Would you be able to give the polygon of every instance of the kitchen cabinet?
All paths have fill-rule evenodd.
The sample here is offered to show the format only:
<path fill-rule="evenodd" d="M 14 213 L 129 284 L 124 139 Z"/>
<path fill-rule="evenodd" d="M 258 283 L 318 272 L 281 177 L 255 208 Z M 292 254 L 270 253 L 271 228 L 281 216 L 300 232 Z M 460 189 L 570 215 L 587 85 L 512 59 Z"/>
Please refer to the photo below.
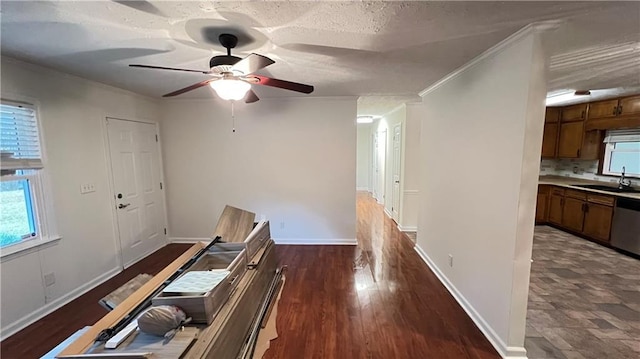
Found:
<path fill-rule="evenodd" d="M 569 197 L 565 197 L 562 215 L 562 226 L 570 230 L 577 232 L 582 232 L 583 228 L 584 220 L 584 207 L 586 203 L 584 200 Z"/>
<path fill-rule="evenodd" d="M 590 103 L 585 127 L 585 131 L 596 130 L 606 130 L 621 129 L 636 128 L 640 127 L 640 95 L 638 95 Z"/>
<path fill-rule="evenodd" d="M 557 154 L 559 158 L 579 158 L 580 156 L 584 134 L 584 123 L 580 121 L 575 122 L 561 123 L 558 144 Z"/>
<path fill-rule="evenodd" d="M 615 197 L 591 193 L 587 193 L 587 202 L 585 208 L 585 215 L 583 233 L 586 236 L 600 241 L 609 242 L 610 238 L 611 226 L 613 214 L 613 207 L 615 203 Z"/>
<path fill-rule="evenodd" d="M 553 224 L 560 225 L 562 224 L 562 219 L 564 200 L 564 190 L 556 187 L 551 187 L 548 205 L 548 221 Z"/>
<path fill-rule="evenodd" d="M 607 242 L 610 240 L 610 235 L 613 212 L 613 207 L 603 205 L 594 203 L 587 203 L 585 209 L 586 209 L 585 213 L 583 234 L 591 238 L 602 241 Z"/>
<path fill-rule="evenodd" d="M 543 223 L 547 222 L 548 218 L 548 206 L 549 190 L 549 186 L 541 185 L 538 188 L 537 202 L 536 207 L 536 216 L 535 223 Z"/>
<path fill-rule="evenodd" d="M 589 104 L 588 119 L 603 119 L 610 118 L 640 114 L 640 96 L 634 96 L 628 97 L 603 101 L 594 102 Z"/>
<path fill-rule="evenodd" d="M 558 227 L 600 242 L 608 243 L 610 239 L 611 226 L 615 201 L 615 197 L 581 190 L 569 189 L 553 186 L 539 186 L 536 216 L 536 223 L 551 223 Z M 543 218 L 546 213 L 546 222 Z"/>
<path fill-rule="evenodd" d="M 588 117 L 589 119 L 600 118 L 607 118 L 614 117 L 618 115 L 619 103 L 618 98 L 613 100 L 602 101 L 594 102 L 589 104 L 589 112 Z"/>
<path fill-rule="evenodd" d="M 561 115 L 561 122 L 566 123 L 566 122 L 581 121 L 585 120 L 587 112 L 588 104 L 579 104 L 577 105 L 567 106 L 562 108 Z"/>
<path fill-rule="evenodd" d="M 545 123 L 558 123 L 560 118 L 561 111 L 561 107 L 546 107 L 545 116 Z"/>
<path fill-rule="evenodd" d="M 557 148 L 559 125 L 558 123 L 559 121 L 561 109 L 556 107 L 547 107 L 545 114 L 545 119 L 543 139 L 542 148 L 542 152 L 541 154 L 542 158 L 555 158 L 557 153 Z"/>
<path fill-rule="evenodd" d="M 619 105 L 618 114 L 619 116 L 636 115 L 640 114 L 640 95 L 637 96 L 622 98 L 619 101 Z"/>
<path fill-rule="evenodd" d="M 544 128 L 543 140 L 542 147 L 542 152 L 541 154 L 542 158 L 556 158 L 556 153 L 558 138 L 558 123 L 545 123 Z"/>

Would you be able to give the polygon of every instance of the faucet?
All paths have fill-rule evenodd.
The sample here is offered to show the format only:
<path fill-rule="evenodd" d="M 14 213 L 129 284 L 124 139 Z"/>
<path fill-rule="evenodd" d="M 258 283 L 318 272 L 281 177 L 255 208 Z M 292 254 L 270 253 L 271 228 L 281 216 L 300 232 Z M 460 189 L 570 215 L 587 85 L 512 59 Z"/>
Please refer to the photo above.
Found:
<path fill-rule="evenodd" d="M 630 180 L 625 178 L 625 166 L 622 166 L 622 170 L 620 178 L 618 182 L 619 183 L 618 188 L 622 190 L 623 189 L 632 187 L 631 186 L 631 182 Z"/>

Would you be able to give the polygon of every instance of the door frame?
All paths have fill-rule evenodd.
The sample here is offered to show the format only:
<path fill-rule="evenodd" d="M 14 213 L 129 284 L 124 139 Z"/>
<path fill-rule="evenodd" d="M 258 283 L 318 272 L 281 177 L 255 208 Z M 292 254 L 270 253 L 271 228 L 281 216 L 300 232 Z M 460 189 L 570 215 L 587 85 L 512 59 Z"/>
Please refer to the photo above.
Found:
<path fill-rule="evenodd" d="M 391 218 L 398 224 L 402 215 L 403 179 L 402 157 L 403 155 L 403 142 L 402 123 L 398 123 L 393 126 L 392 131 L 391 162 L 391 195 L 391 204 L 392 208 L 391 213 Z M 398 171 L 398 199 L 397 197 L 398 208 L 395 208 L 395 212 L 397 213 L 397 218 L 394 218 L 394 212 L 395 193 L 394 188 L 395 182 L 394 175 L 396 164 Z M 398 138 L 397 142 L 398 146 L 398 157 L 396 160 L 394 147 L 396 140 L 395 136 L 396 132 L 398 128 Z"/>
<path fill-rule="evenodd" d="M 163 159 L 162 155 L 161 140 L 159 133 L 159 123 L 155 121 L 135 118 L 136 119 L 126 119 L 114 116 L 105 115 L 101 125 L 103 133 L 103 137 L 108 181 L 108 193 L 112 216 L 112 229 L 114 240 L 114 244 L 116 251 L 117 266 L 123 269 L 127 268 L 138 262 L 141 258 L 129 264 L 125 267 L 117 213 L 116 195 L 112 165 L 112 161 L 109 141 L 108 124 L 108 119 L 141 123 L 154 125 L 158 136 L 158 140 L 156 144 L 158 151 L 159 161 L 160 177 L 163 187 L 161 194 L 163 207 L 163 215 L 164 225 L 167 230 L 167 234 L 162 235 L 162 243 L 159 249 L 169 244 L 168 237 L 169 230 L 168 225 L 168 214 L 166 202 L 166 183 L 164 177 Z"/>

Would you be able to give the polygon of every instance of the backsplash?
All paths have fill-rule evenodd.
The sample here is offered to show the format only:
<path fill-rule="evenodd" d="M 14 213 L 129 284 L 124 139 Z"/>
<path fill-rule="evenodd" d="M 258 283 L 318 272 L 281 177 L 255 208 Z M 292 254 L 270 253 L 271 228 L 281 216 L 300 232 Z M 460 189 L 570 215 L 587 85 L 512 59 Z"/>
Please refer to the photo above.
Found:
<path fill-rule="evenodd" d="M 542 159 L 540 167 L 540 176 L 551 175 L 568 177 L 609 182 L 616 182 L 619 180 L 614 177 L 597 175 L 598 167 L 598 160 L 587 160 L 565 159 Z"/>

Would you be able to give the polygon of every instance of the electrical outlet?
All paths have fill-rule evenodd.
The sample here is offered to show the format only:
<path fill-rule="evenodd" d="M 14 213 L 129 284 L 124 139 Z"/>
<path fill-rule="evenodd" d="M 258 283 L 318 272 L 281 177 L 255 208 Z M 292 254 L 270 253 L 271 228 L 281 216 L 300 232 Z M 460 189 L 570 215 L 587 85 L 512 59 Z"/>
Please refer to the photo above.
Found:
<path fill-rule="evenodd" d="M 453 267 L 453 255 L 450 254 L 448 255 L 449 259 L 449 266 L 452 267 Z"/>
<path fill-rule="evenodd" d="M 96 191 L 95 184 L 91 183 L 84 183 L 86 184 L 81 184 L 80 193 L 83 194 L 94 192 Z"/>
<path fill-rule="evenodd" d="M 44 283 L 46 287 L 53 286 L 51 285 L 55 284 L 55 274 L 52 272 L 44 275 Z"/>

